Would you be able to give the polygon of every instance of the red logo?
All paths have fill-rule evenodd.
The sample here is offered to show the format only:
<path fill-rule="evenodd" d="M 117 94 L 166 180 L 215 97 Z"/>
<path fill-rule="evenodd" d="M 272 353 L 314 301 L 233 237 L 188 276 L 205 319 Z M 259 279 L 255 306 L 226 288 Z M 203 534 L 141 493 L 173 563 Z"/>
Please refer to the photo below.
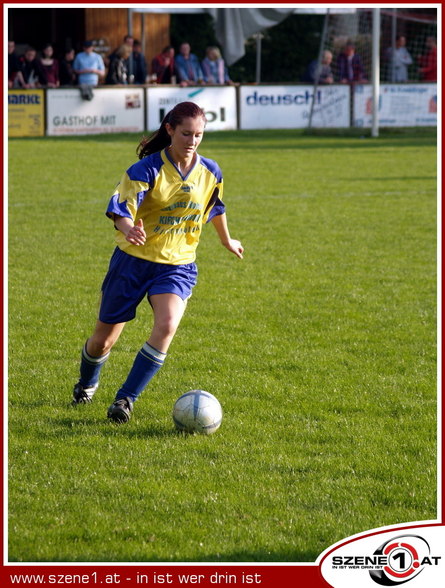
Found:
<path fill-rule="evenodd" d="M 429 101 L 428 113 L 437 113 L 437 95 L 434 95 Z"/>
<path fill-rule="evenodd" d="M 378 570 L 370 570 L 370 576 L 377 583 L 383 586 L 395 586 L 407 582 L 420 574 L 426 565 L 437 565 L 439 558 L 431 556 L 430 547 L 426 540 L 419 536 L 415 535 L 407 535 L 394 538 L 387 541 L 373 553 L 377 556 L 382 556 L 383 567 Z"/>

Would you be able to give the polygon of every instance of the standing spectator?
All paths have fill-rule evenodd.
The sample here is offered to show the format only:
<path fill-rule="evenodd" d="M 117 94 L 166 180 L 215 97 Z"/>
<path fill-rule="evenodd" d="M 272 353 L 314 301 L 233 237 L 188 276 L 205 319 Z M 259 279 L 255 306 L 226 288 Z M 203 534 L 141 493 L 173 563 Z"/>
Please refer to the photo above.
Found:
<path fill-rule="evenodd" d="M 189 42 L 184 42 L 180 45 L 179 54 L 176 58 L 175 63 L 181 86 L 186 86 L 200 84 L 204 84 L 204 75 L 201 68 L 198 57 L 194 54 L 191 53 L 191 48 Z"/>
<path fill-rule="evenodd" d="M 429 36 L 426 40 L 426 48 L 427 50 L 425 54 L 419 57 L 419 64 L 420 66 L 419 71 L 422 81 L 429 82 L 433 82 L 437 81 L 437 45 L 435 37 Z"/>
<path fill-rule="evenodd" d="M 206 48 L 206 56 L 202 62 L 202 67 L 205 82 L 209 84 L 232 84 L 224 60 L 218 47 L 211 46 Z"/>
<path fill-rule="evenodd" d="M 147 66 L 145 57 L 142 51 L 142 45 L 138 40 L 134 40 L 132 53 L 133 67 L 134 77 L 133 84 L 142 84 L 146 83 L 147 73 Z"/>
<path fill-rule="evenodd" d="M 36 88 L 42 86 L 46 86 L 47 82 L 45 74 L 39 62 L 36 57 L 36 51 L 32 46 L 28 46 L 25 51 L 21 67 L 21 71 L 23 78 L 25 88 Z"/>
<path fill-rule="evenodd" d="M 47 86 L 54 88 L 60 86 L 59 71 L 59 64 L 58 60 L 54 58 L 54 51 L 52 45 L 48 43 L 43 46 L 42 52 L 42 56 L 40 62 L 42 68 L 45 74 Z"/>
<path fill-rule="evenodd" d="M 413 60 L 410 54 L 406 48 L 406 38 L 402 35 L 398 35 L 396 39 L 396 44 L 394 50 L 392 47 L 388 48 L 386 54 L 389 64 L 389 80 L 393 82 L 408 82 L 408 66 L 412 64 Z"/>
<path fill-rule="evenodd" d="M 120 85 L 128 83 L 128 78 L 127 61 L 132 50 L 131 46 L 124 44 L 115 52 L 110 57 L 110 61 L 105 83 L 111 85 Z"/>
<path fill-rule="evenodd" d="M 152 73 L 157 75 L 157 83 L 166 84 L 176 83 L 175 70 L 175 50 L 171 45 L 164 47 L 161 53 L 154 57 L 152 61 L 151 68 Z"/>
<path fill-rule="evenodd" d="M 21 64 L 20 60 L 15 51 L 15 42 L 11 40 L 8 40 L 8 88 L 19 87 L 24 86 L 24 82 L 23 77 L 21 70 Z"/>
<path fill-rule="evenodd" d="M 128 45 L 133 48 L 135 40 L 134 39 L 132 35 L 126 34 L 123 40 L 123 44 Z"/>
<path fill-rule="evenodd" d="M 325 50 L 322 54 L 321 64 L 319 64 L 317 59 L 313 60 L 309 65 L 303 77 L 304 82 L 323 84 L 331 84 L 335 81 L 331 67 L 333 56 L 331 51 Z"/>
<path fill-rule="evenodd" d="M 77 78 L 73 68 L 73 66 L 75 55 L 74 49 L 69 49 L 64 53 L 64 57 L 60 60 L 59 67 L 59 78 L 61 86 L 74 86 L 77 82 Z"/>
<path fill-rule="evenodd" d="M 339 79 L 341 83 L 363 83 L 367 81 L 362 64 L 360 56 L 355 53 L 355 46 L 352 41 L 348 41 L 343 51 L 338 55 L 337 64 Z"/>
<path fill-rule="evenodd" d="M 99 82 L 99 78 L 103 78 L 105 75 L 105 67 L 102 57 L 97 53 L 95 53 L 92 41 L 85 41 L 83 45 L 83 51 L 77 54 L 74 60 L 73 67 L 74 72 L 77 73 L 79 85 L 93 86 L 97 86 Z"/>
<path fill-rule="evenodd" d="M 117 53 L 121 50 L 123 45 L 128 47 L 129 51 L 128 56 L 125 61 L 125 66 L 127 74 L 127 83 L 132 84 L 134 81 L 134 69 L 133 58 L 134 38 L 128 34 L 123 37 L 123 44 L 113 51 L 108 57 L 108 61 L 107 65 L 110 66 L 112 61 L 116 57 Z"/>
<path fill-rule="evenodd" d="M 133 84 L 134 82 L 134 70 L 133 55 L 134 39 L 132 35 L 128 34 L 123 39 L 123 44 L 129 46 L 131 50 L 130 51 L 129 55 L 126 60 L 126 66 L 128 79 L 128 83 Z"/>

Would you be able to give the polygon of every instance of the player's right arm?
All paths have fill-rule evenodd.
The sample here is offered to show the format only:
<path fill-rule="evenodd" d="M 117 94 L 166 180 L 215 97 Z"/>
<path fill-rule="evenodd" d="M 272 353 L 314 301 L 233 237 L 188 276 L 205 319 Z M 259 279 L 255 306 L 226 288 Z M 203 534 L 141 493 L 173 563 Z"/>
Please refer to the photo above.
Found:
<path fill-rule="evenodd" d="M 139 219 L 135 225 L 131 218 L 119 216 L 114 213 L 114 223 L 115 227 L 125 235 L 127 241 L 134 245 L 143 245 L 146 240 L 146 234 L 143 225 L 142 219 Z"/>

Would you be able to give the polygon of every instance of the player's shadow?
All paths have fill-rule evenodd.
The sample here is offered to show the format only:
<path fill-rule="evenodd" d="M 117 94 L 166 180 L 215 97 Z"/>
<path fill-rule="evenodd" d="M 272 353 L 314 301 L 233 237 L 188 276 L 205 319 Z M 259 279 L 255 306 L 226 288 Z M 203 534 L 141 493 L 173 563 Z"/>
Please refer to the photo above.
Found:
<path fill-rule="evenodd" d="M 58 437 L 63 429 L 63 436 L 76 437 L 91 434 L 97 434 L 99 431 L 101 435 L 113 437 L 117 435 L 128 438 L 142 439 L 153 438 L 172 438 L 181 436 L 182 434 L 174 429 L 161 424 L 154 423 L 150 423 L 142 427 L 136 423 L 120 424 L 91 415 L 83 415 L 75 414 L 72 418 L 68 417 L 56 418 L 52 419 L 53 427 L 51 431 L 44 434 L 48 437 Z"/>

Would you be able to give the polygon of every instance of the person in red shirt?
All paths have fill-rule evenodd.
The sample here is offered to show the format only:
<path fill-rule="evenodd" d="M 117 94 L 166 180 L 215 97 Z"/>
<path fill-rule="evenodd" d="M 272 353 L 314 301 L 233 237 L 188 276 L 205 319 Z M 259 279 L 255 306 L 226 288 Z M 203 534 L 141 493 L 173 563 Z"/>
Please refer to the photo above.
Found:
<path fill-rule="evenodd" d="M 161 53 L 152 60 L 152 73 L 157 75 L 157 83 L 168 83 L 166 84 L 176 83 L 175 72 L 175 61 L 174 59 L 175 51 L 172 46 L 168 46 L 163 49 Z"/>
<path fill-rule="evenodd" d="M 427 37 L 426 44 L 427 52 L 423 55 L 419 57 L 419 64 L 420 66 L 419 71 L 422 81 L 429 82 L 433 82 L 437 81 L 437 49 L 436 38 L 432 37 Z"/>

